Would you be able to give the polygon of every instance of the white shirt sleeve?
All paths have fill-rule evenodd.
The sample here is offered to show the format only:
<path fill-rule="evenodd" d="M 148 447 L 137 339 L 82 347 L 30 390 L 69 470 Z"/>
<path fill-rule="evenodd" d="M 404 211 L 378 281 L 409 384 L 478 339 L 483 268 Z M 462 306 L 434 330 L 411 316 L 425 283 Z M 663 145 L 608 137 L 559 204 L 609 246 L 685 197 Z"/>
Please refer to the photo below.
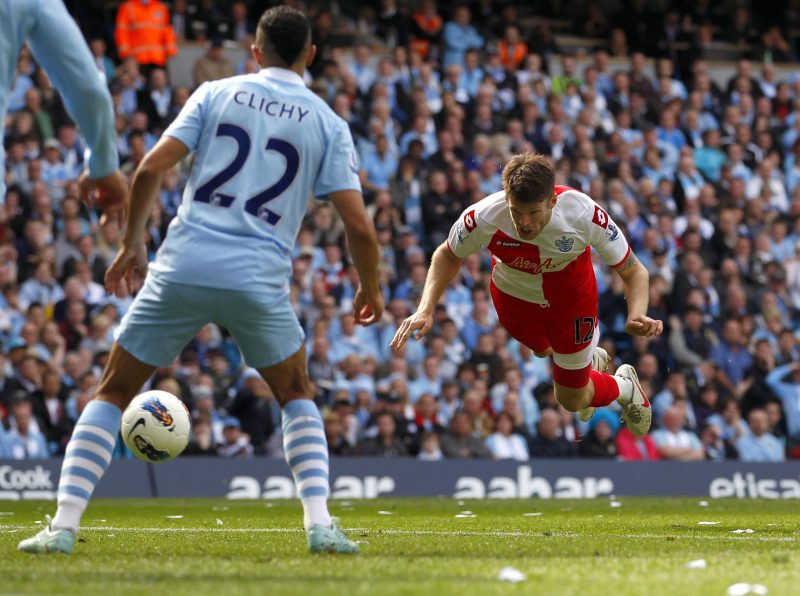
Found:
<path fill-rule="evenodd" d="M 479 216 L 474 204 L 465 210 L 451 228 L 448 239 L 448 245 L 455 256 L 459 258 L 463 259 L 470 255 L 479 251 L 486 243 L 487 237 L 486 224 L 481 225 Z"/>
<path fill-rule="evenodd" d="M 587 234 L 588 243 L 598 252 L 606 264 L 613 268 L 622 264 L 626 259 L 630 251 L 629 243 L 610 216 L 597 204 L 591 201 L 588 216 L 584 218 Z"/>

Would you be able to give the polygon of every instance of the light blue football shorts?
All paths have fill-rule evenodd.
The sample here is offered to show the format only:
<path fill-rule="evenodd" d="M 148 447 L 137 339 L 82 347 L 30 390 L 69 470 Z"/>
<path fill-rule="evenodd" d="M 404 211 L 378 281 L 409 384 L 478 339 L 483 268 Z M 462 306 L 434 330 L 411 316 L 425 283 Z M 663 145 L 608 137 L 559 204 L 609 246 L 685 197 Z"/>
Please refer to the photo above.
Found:
<path fill-rule="evenodd" d="M 249 367 L 260 368 L 278 364 L 297 352 L 304 343 L 305 335 L 287 297 L 276 302 L 267 300 L 258 293 L 180 284 L 161 280 L 150 274 L 123 318 L 115 336 L 120 345 L 141 362 L 159 367 L 170 365 L 185 346 L 203 326 L 212 322 L 226 328 L 233 336 Z"/>

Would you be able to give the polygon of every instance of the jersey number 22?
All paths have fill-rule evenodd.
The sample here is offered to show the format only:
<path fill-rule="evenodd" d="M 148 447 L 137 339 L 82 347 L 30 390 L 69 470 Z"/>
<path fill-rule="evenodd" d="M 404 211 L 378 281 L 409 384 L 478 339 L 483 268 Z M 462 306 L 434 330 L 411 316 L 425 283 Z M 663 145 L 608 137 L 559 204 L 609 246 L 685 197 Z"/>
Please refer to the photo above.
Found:
<path fill-rule="evenodd" d="M 220 187 L 235 176 L 244 165 L 250 153 L 251 141 L 247 131 L 239 126 L 227 123 L 220 123 L 216 132 L 217 137 L 225 136 L 233 138 L 237 144 L 237 153 L 230 164 L 197 189 L 193 200 L 226 208 L 231 206 L 236 197 L 217 191 Z M 268 188 L 254 195 L 245 202 L 244 208 L 246 212 L 271 225 L 277 224 L 281 216 L 267 208 L 266 204 L 276 198 L 290 186 L 297 174 L 299 167 L 299 155 L 297 150 L 290 142 L 277 138 L 270 138 L 264 149 L 279 152 L 286 159 L 286 168 L 280 179 Z"/>

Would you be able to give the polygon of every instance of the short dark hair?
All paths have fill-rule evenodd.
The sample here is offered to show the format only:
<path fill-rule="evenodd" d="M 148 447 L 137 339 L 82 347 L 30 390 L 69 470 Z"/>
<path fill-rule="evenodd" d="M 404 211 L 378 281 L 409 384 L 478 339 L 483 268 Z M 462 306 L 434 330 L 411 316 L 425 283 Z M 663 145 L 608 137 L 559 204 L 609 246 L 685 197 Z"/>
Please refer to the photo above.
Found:
<path fill-rule="evenodd" d="M 256 42 L 262 53 L 279 57 L 287 67 L 293 65 L 310 42 L 311 28 L 308 18 L 302 11 L 286 6 L 277 6 L 265 11 L 258 23 L 256 34 Z"/>
<path fill-rule="evenodd" d="M 507 197 L 525 203 L 534 203 L 547 200 L 553 195 L 555 178 L 553 168 L 546 158 L 540 154 L 527 152 L 515 156 L 508 162 L 503 170 L 502 177 L 503 188 Z"/>

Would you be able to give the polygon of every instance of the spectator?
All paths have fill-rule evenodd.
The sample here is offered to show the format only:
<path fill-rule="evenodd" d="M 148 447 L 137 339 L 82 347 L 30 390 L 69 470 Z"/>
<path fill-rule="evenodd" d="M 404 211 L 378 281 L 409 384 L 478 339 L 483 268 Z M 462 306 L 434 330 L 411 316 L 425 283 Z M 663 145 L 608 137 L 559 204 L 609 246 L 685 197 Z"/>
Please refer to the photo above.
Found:
<path fill-rule="evenodd" d="M 599 458 L 615 458 L 618 453 L 615 436 L 619 427 L 619 416 L 607 409 L 597 410 L 590 421 L 587 433 L 578 444 L 578 452 L 582 457 Z"/>
<path fill-rule="evenodd" d="M 115 77 L 115 66 L 112 60 L 107 55 L 107 45 L 105 40 L 101 38 L 95 38 L 90 41 L 89 47 L 98 70 L 109 83 Z"/>
<path fill-rule="evenodd" d="M 460 411 L 454 414 L 451 421 L 449 430 L 444 436 L 441 443 L 441 450 L 446 458 L 490 458 L 492 454 L 481 438 L 475 436 L 473 419 L 466 412 Z"/>
<path fill-rule="evenodd" d="M 37 266 L 33 277 L 23 283 L 20 288 L 19 297 L 19 303 L 21 308 L 27 308 L 30 304 L 35 303 L 41 304 L 47 308 L 51 308 L 65 296 L 62 288 L 54 278 L 52 264 L 42 261 Z"/>
<path fill-rule="evenodd" d="M 764 409 L 752 409 L 748 416 L 748 421 L 751 433 L 741 436 L 736 442 L 736 447 L 741 461 L 750 462 L 781 462 L 785 460 L 784 446 L 779 439 L 769 433 L 769 423 L 767 413 Z"/>
<path fill-rule="evenodd" d="M 708 418 L 707 422 L 716 425 L 721 429 L 722 437 L 731 455 L 735 455 L 735 446 L 740 438 L 749 434 L 750 430 L 747 424 L 741 416 L 741 408 L 739 402 L 732 398 L 727 398 L 720 403 L 719 408 L 719 413 L 713 415 Z"/>
<path fill-rule="evenodd" d="M 39 431 L 38 426 L 33 416 L 33 409 L 30 399 L 23 393 L 17 395 L 12 402 L 9 419 L 10 425 L 9 431 L 0 437 L 0 441 L 3 445 L 3 451 L 12 459 L 42 459 L 50 456 L 45 436 Z"/>
<path fill-rule="evenodd" d="M 471 17 L 469 6 L 457 5 L 453 13 L 453 20 L 447 22 L 444 26 L 443 33 L 444 49 L 443 64 L 445 68 L 452 64 L 463 65 L 465 52 L 470 48 L 480 49 L 484 44 L 484 39 L 470 23 Z"/>
<path fill-rule="evenodd" d="M 424 433 L 421 440 L 421 447 L 417 458 L 422 461 L 439 461 L 445 458 L 441 450 L 439 436 L 435 433 Z"/>
<path fill-rule="evenodd" d="M 345 437 L 344 430 L 340 416 L 336 413 L 330 412 L 324 418 L 324 427 L 330 456 L 349 456 L 355 453 L 354 449 Z"/>
<path fill-rule="evenodd" d="M 660 460 L 661 456 L 658 449 L 655 444 L 651 435 L 637 436 L 633 435 L 627 427 L 623 427 L 617 434 L 616 441 L 616 445 L 620 460 L 625 461 L 651 461 Z"/>
<path fill-rule="evenodd" d="M 693 433 L 682 428 L 684 416 L 679 408 L 672 406 L 664 413 L 663 422 L 663 427 L 651 432 L 653 442 L 656 446 L 660 458 L 665 459 L 683 461 L 696 461 L 705 459 L 705 454 L 699 438 Z"/>
<path fill-rule="evenodd" d="M 217 448 L 210 418 L 206 416 L 199 416 L 194 418 L 192 425 L 190 440 L 186 449 L 182 455 L 195 456 L 193 455 L 212 456 L 217 456 Z"/>
<path fill-rule="evenodd" d="M 217 449 L 218 456 L 229 458 L 247 458 L 252 456 L 254 452 L 253 448 L 249 441 L 248 437 L 242 433 L 240 419 L 230 416 L 224 420 L 222 433 L 224 438 Z"/>
<path fill-rule="evenodd" d="M 540 420 L 538 426 L 538 435 L 529 440 L 529 451 L 532 459 L 539 458 L 548 458 L 573 457 L 577 454 L 574 444 L 570 442 L 561 434 L 560 421 L 559 415 L 555 409 L 549 408 L 542 410 Z"/>
<path fill-rule="evenodd" d="M 524 438 L 520 435 L 514 432 L 514 421 L 511 415 L 502 411 L 495 419 L 495 430 L 486 440 L 486 445 L 495 460 L 511 459 L 519 461 L 527 461 L 529 458 L 528 447 Z"/>
<path fill-rule="evenodd" d="M 746 348 L 746 339 L 743 335 L 741 322 L 735 319 L 729 319 L 724 322 L 721 341 L 710 353 L 710 359 L 718 366 L 717 381 L 723 389 L 736 396 L 741 390 L 740 384 L 743 380 L 745 371 L 752 365 L 752 358 Z"/>
<path fill-rule="evenodd" d="M 234 66 L 225 56 L 223 39 L 215 36 L 212 40 L 206 54 L 202 56 L 195 62 L 192 73 L 194 85 L 198 86 L 207 81 L 213 81 L 234 76 L 235 72 Z"/>
<path fill-rule="evenodd" d="M 699 435 L 702 446 L 704 450 L 706 460 L 713 461 L 724 461 L 726 458 L 726 447 L 722 437 L 722 431 L 716 424 L 710 423 L 706 423 L 701 429 Z"/>
<path fill-rule="evenodd" d="M 786 418 L 787 433 L 791 445 L 796 445 L 800 440 L 800 363 L 796 362 L 777 367 L 767 375 L 766 382 L 775 394 L 781 400 Z"/>
<path fill-rule="evenodd" d="M 362 442 L 359 449 L 361 455 L 390 458 L 391 457 L 402 457 L 408 455 L 408 451 L 404 443 L 397 435 L 397 425 L 394 416 L 388 412 L 382 412 L 376 417 L 375 421 L 377 429 L 377 435 Z"/>
<path fill-rule="evenodd" d="M 168 57 L 177 55 L 176 36 L 171 24 L 167 7 L 158 0 L 125 0 L 120 6 L 116 18 L 115 37 L 120 60 L 132 57 L 139 65 L 165 67 Z"/>
<path fill-rule="evenodd" d="M 266 454 L 268 443 L 275 429 L 272 413 L 275 400 L 269 386 L 257 371 L 248 368 L 241 377 L 239 383 L 240 387 L 233 398 L 227 406 L 227 410 L 229 415 L 237 418 L 241 423 L 242 432 L 248 436 L 255 455 Z"/>

